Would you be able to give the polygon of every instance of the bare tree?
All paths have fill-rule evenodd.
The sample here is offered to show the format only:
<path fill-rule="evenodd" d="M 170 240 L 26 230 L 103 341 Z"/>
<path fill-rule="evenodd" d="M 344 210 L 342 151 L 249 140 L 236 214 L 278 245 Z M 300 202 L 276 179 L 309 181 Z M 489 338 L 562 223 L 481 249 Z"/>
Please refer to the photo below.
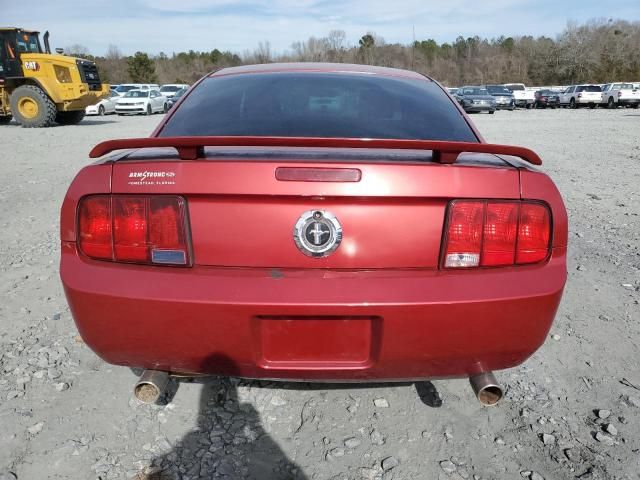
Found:
<path fill-rule="evenodd" d="M 253 54 L 258 64 L 259 63 L 272 63 L 272 56 L 270 43 L 268 40 L 263 42 L 259 42 L 258 47 L 255 49 Z"/>

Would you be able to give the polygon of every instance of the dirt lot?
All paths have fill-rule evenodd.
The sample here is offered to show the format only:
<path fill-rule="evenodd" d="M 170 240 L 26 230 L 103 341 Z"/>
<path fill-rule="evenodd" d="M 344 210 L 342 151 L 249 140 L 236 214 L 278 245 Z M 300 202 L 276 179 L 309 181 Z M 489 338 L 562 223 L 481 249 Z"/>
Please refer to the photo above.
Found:
<path fill-rule="evenodd" d="M 640 113 L 626 110 L 522 111 L 472 116 L 489 141 L 526 145 L 538 151 L 565 198 L 570 215 L 569 283 L 556 322 L 544 347 L 520 368 L 497 373 L 507 389 L 506 400 L 497 408 L 481 408 L 464 379 L 412 385 L 318 386 L 225 380 L 181 384 L 172 402 L 165 406 L 141 406 L 130 396 L 135 377 L 130 370 L 104 364 L 78 338 L 58 278 L 58 210 L 67 187 L 76 171 L 88 162 L 87 151 L 98 141 L 119 137 L 148 135 L 160 118 L 89 118 L 79 126 L 32 130 L 11 126 L 0 128 L 2 140 L 0 194 L 0 480 L 87 479 L 125 479 L 164 468 L 165 478 L 354 479 L 640 479 L 640 473 L 640 153 Z"/>

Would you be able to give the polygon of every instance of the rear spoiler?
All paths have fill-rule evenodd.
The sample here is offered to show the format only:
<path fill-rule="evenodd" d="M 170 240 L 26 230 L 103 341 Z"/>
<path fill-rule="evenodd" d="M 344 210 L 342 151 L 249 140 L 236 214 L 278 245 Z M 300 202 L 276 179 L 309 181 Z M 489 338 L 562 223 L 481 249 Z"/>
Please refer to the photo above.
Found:
<path fill-rule="evenodd" d="M 90 158 L 96 158 L 117 150 L 148 148 L 171 147 L 176 149 L 181 159 L 190 160 L 204 157 L 204 147 L 291 147 L 389 149 L 427 150 L 432 151 L 434 161 L 447 164 L 453 164 L 461 153 L 466 152 L 514 156 L 534 165 L 542 165 L 540 157 L 530 149 L 515 146 L 481 143 L 445 141 L 390 139 L 347 138 L 246 136 L 182 136 L 178 137 L 153 137 L 111 140 L 100 143 L 93 148 L 89 154 Z"/>

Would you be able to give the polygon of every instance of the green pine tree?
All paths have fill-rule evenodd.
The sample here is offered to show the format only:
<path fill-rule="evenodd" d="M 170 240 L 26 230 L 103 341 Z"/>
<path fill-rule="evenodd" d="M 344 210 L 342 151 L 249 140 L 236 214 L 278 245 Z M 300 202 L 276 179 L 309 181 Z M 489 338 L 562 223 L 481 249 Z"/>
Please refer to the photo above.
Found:
<path fill-rule="evenodd" d="M 127 58 L 127 64 L 129 76 L 130 76 L 133 83 L 157 83 L 157 77 L 154 64 L 147 54 L 142 52 L 136 52 L 134 56 Z"/>

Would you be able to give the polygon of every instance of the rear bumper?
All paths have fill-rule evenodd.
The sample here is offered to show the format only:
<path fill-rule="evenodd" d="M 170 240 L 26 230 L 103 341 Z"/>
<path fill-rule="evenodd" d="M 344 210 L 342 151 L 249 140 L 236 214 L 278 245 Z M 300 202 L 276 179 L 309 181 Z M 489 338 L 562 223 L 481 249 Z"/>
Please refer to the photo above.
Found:
<path fill-rule="evenodd" d="M 73 317 L 84 340 L 102 359 L 114 364 L 193 374 L 216 374 L 255 378 L 338 381 L 396 380 L 470 376 L 481 371 L 503 369 L 521 364 L 544 342 L 558 307 L 566 278 L 566 249 L 558 249 L 547 264 L 539 266 L 450 273 L 416 270 L 390 271 L 354 271 L 239 269 L 196 266 L 190 269 L 122 265 L 89 260 L 79 255 L 74 243 L 62 242 L 61 277 Z"/>
<path fill-rule="evenodd" d="M 494 111 L 496 110 L 496 106 L 495 104 L 493 105 L 470 105 L 464 106 L 465 113 L 466 112 L 479 112 L 490 111 Z"/>

